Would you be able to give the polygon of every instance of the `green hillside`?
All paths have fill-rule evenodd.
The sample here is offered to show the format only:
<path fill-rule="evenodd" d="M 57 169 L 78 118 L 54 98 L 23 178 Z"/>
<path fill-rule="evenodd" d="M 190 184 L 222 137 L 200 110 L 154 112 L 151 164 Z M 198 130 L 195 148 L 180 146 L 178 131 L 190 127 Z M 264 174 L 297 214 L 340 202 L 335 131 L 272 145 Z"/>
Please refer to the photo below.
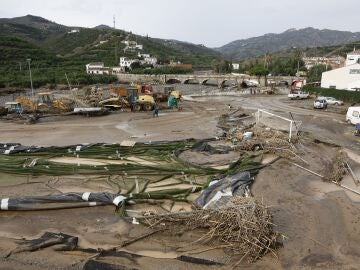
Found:
<path fill-rule="evenodd" d="M 31 57 L 34 83 L 35 87 L 47 83 L 65 83 L 65 71 L 74 83 L 101 81 L 114 79 L 103 76 L 91 77 L 85 75 L 85 65 L 90 62 L 104 62 L 106 66 L 117 66 L 121 56 L 134 57 L 137 53 L 124 53 L 125 46 L 121 41 L 128 39 L 136 41 L 144 47 L 143 53 L 148 53 L 158 58 L 161 63 L 167 63 L 172 60 L 192 64 L 195 69 L 202 68 L 211 68 L 213 60 L 221 59 L 220 53 L 200 45 L 170 40 L 172 41 L 139 36 L 120 30 L 115 30 L 109 27 L 103 26 L 92 28 L 70 27 L 58 24 L 37 16 L 27 15 L 27 16 L 8 19 L 0 19 L 0 86 L 19 86 L 28 87 L 29 83 L 26 59 Z M 71 33 L 71 30 L 78 30 L 78 32 Z M 101 40 L 106 42 L 100 45 Z"/>
<path fill-rule="evenodd" d="M 300 49 L 328 46 L 336 46 L 345 43 L 355 42 L 360 40 L 360 32 L 341 31 L 325 29 L 317 29 L 310 27 L 306 28 L 300 29 L 290 29 L 282 33 L 277 34 L 273 33 L 266 34 L 258 37 L 254 37 L 246 39 L 238 40 L 231 42 L 221 47 L 216 49 L 229 59 L 243 60 L 259 56 L 264 54 L 267 52 L 274 52 L 281 51 L 293 48 L 302 48 Z"/>
<path fill-rule="evenodd" d="M 0 36 L 0 87 L 12 87 L 16 86 L 23 87 L 30 87 L 28 64 L 25 60 L 31 58 L 31 67 L 34 87 L 38 87 L 47 83 L 53 84 L 66 83 L 65 73 L 67 73 L 72 83 L 77 84 L 103 82 L 109 82 L 114 80 L 114 77 L 104 76 L 99 76 L 94 78 L 85 74 L 84 69 L 85 61 L 80 59 L 73 60 L 69 58 L 60 58 L 49 52 L 27 41 L 14 37 Z"/>
<path fill-rule="evenodd" d="M 294 76 L 297 70 L 298 59 L 304 56 L 309 57 L 323 57 L 340 56 L 346 58 L 347 53 L 351 52 L 354 48 L 360 48 L 360 41 L 353 42 L 339 45 L 319 47 L 308 48 L 300 49 L 294 48 L 265 54 L 255 57 L 240 61 L 240 72 L 248 73 L 256 66 L 263 66 L 267 67 L 268 72 L 273 75 L 289 75 Z M 300 70 L 305 70 L 304 64 L 300 59 Z M 265 58 L 267 60 L 267 64 L 264 65 Z"/>

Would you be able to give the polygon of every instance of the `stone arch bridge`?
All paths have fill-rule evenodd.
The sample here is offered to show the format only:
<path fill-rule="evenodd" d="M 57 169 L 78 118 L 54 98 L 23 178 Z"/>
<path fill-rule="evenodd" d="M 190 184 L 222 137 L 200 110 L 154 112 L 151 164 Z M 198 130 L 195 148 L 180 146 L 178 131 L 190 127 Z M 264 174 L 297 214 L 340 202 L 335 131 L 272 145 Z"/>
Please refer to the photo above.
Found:
<path fill-rule="evenodd" d="M 122 82 L 145 83 L 156 83 L 171 84 L 175 83 L 190 84 L 216 84 L 220 88 L 225 88 L 226 83 L 230 83 L 239 87 L 242 82 L 246 79 L 254 80 L 258 80 L 258 78 L 247 75 L 217 74 L 174 74 L 152 75 L 134 74 L 117 74 L 118 79 Z M 268 77 L 267 79 L 273 83 L 277 84 L 281 82 L 288 82 L 290 85 L 296 77 Z M 260 80 L 261 85 L 265 86 L 265 80 L 263 76 Z"/>

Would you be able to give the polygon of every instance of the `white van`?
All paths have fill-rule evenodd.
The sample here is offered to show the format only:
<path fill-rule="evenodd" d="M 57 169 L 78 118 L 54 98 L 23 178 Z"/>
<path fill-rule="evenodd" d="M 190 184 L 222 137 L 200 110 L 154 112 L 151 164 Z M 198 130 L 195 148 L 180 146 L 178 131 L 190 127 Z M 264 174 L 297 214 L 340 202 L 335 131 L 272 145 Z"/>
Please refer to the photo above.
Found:
<path fill-rule="evenodd" d="M 349 107 L 346 116 L 346 120 L 348 123 L 356 125 L 356 124 L 360 123 L 360 107 Z"/>

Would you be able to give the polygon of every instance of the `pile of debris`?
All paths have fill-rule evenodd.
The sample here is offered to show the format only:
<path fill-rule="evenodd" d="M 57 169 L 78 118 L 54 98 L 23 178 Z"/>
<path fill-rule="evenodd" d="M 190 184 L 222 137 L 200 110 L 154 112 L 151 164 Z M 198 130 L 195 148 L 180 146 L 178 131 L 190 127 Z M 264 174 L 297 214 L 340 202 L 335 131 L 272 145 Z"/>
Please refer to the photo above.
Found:
<path fill-rule="evenodd" d="M 268 127 L 255 126 L 248 129 L 245 132 L 240 130 L 236 129 L 231 133 L 227 134 L 228 139 L 233 142 L 236 142 L 235 146 L 235 150 L 242 151 L 255 151 L 262 150 L 268 153 L 274 154 L 280 157 L 301 162 L 306 162 L 300 157 L 301 155 L 300 150 L 295 147 L 295 143 L 300 142 L 300 137 L 293 137 L 291 142 L 289 143 L 288 134 L 284 132 L 272 129 Z"/>
<path fill-rule="evenodd" d="M 215 247 L 220 246 L 225 247 L 231 254 L 241 255 L 240 261 L 246 260 L 249 262 L 253 262 L 269 252 L 273 253 L 278 243 L 277 239 L 279 235 L 273 229 L 272 216 L 268 208 L 263 204 L 250 197 L 246 198 L 242 197 L 233 197 L 227 204 L 220 208 L 214 209 L 198 209 L 190 212 L 182 213 L 149 216 L 144 219 L 146 224 L 150 227 L 156 229 L 164 228 L 177 235 L 181 231 L 199 231 L 202 236 L 196 240 L 197 243 L 208 244 Z"/>
<path fill-rule="evenodd" d="M 323 178 L 325 179 L 329 182 L 331 182 L 339 184 L 341 181 L 343 177 L 347 172 L 347 170 L 345 158 L 345 154 L 341 152 L 338 152 L 337 154 L 329 165 L 327 169 L 327 175 Z"/>

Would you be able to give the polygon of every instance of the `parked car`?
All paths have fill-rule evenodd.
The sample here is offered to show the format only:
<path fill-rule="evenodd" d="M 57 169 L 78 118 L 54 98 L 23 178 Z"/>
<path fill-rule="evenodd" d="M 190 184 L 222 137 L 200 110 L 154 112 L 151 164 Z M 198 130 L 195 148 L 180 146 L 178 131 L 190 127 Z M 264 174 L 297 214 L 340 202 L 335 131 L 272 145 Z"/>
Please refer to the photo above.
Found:
<path fill-rule="evenodd" d="M 349 107 L 346 116 L 346 121 L 350 124 L 356 125 L 356 124 L 360 123 L 360 107 Z"/>
<path fill-rule="evenodd" d="M 329 105 L 342 105 L 344 104 L 343 101 L 339 100 L 335 99 L 337 98 L 329 97 L 320 97 L 317 99 L 325 99 Z"/>
<path fill-rule="evenodd" d="M 289 98 L 292 99 L 307 99 L 309 97 L 309 93 L 305 92 L 298 90 L 300 91 L 295 91 L 289 94 L 288 95 Z"/>
<path fill-rule="evenodd" d="M 328 104 L 327 105 L 327 101 L 324 99 L 316 99 L 314 102 L 314 108 L 317 109 L 326 109 Z"/>

